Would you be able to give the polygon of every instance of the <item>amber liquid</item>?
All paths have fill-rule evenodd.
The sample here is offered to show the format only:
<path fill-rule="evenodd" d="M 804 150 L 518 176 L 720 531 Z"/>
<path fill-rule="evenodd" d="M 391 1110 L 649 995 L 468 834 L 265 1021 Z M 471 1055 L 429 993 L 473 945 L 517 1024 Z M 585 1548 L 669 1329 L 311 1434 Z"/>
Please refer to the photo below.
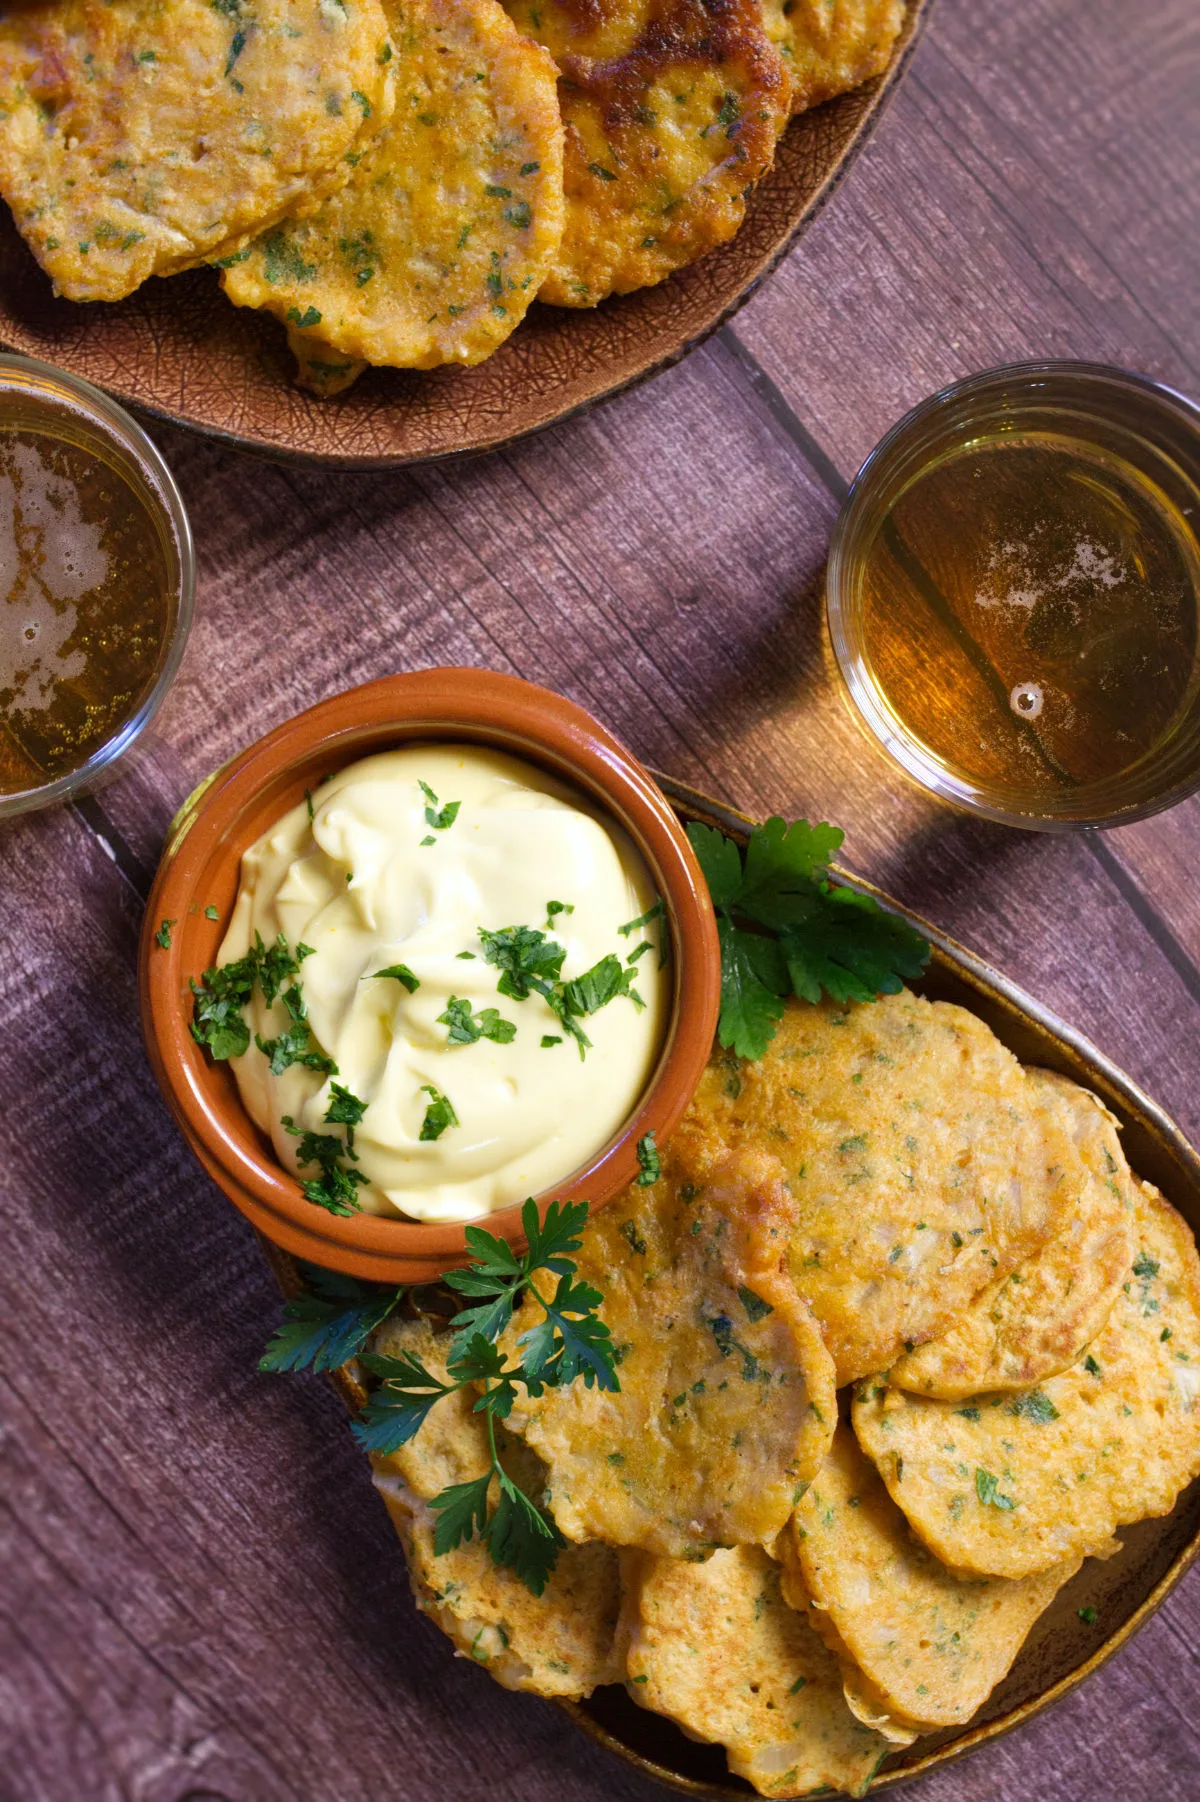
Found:
<path fill-rule="evenodd" d="M 946 454 L 898 495 L 873 542 L 863 583 L 865 658 L 870 678 L 887 707 L 952 775 L 986 787 L 1022 791 L 1033 800 L 1119 777 L 1152 755 L 1200 703 L 1197 602 L 1200 589 L 1199 511 L 1190 512 L 1117 452 L 1061 434 L 1030 431 L 987 435 Z"/>
<path fill-rule="evenodd" d="M 154 681 L 167 628 L 169 568 L 156 520 L 125 477 L 93 451 L 62 437 L 30 429 L 0 429 L 0 793 L 12 794 L 38 787 L 81 766 L 130 719 Z"/>

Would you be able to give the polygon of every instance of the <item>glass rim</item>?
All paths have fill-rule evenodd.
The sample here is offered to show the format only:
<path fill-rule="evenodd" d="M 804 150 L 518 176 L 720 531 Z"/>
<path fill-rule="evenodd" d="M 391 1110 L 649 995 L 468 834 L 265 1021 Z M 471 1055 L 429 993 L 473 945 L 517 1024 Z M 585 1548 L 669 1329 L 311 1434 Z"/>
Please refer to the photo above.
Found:
<path fill-rule="evenodd" d="M 23 392 L 52 404 L 74 404 L 81 414 L 129 454 L 143 480 L 147 504 L 157 503 L 158 514 L 174 543 L 178 560 L 178 579 L 173 593 L 174 617 L 169 626 L 163 657 L 155 678 L 134 711 L 76 768 L 35 787 L 0 795 L 0 820 L 55 805 L 83 792 L 133 747 L 159 709 L 178 671 L 193 622 L 196 571 L 195 548 L 189 518 L 176 480 L 156 445 L 133 417 L 95 385 L 42 360 L 0 350 L 0 401 L 6 393 Z"/>
<path fill-rule="evenodd" d="M 1099 804 L 1097 812 L 1066 814 L 1021 805 L 1022 792 L 1000 783 L 988 785 L 957 780 L 921 744 L 915 734 L 893 722 L 862 675 L 862 659 L 847 626 L 858 605 L 850 590 L 854 535 L 873 484 L 909 438 L 918 438 L 922 427 L 951 405 L 1020 383 L 1011 398 L 1015 409 L 1039 403 L 1039 387 L 1057 382 L 1077 386 L 1080 411 L 1111 420 L 1096 404 L 1104 391 L 1149 399 L 1169 414 L 1194 438 L 1200 454 L 1200 405 L 1163 382 L 1120 367 L 1067 359 L 1045 359 L 1000 365 L 963 377 L 919 401 L 891 426 L 867 455 L 848 489 L 831 535 L 826 574 L 826 620 L 836 664 L 856 719 L 880 751 L 911 780 L 936 799 L 970 815 L 1017 828 L 1048 833 L 1097 830 L 1128 824 L 1162 812 L 1200 790 L 1200 769 L 1151 795 L 1109 808 L 1102 800 L 1113 779 L 1093 785 Z M 1059 404 L 1062 392 L 1044 395 L 1042 404 Z"/>

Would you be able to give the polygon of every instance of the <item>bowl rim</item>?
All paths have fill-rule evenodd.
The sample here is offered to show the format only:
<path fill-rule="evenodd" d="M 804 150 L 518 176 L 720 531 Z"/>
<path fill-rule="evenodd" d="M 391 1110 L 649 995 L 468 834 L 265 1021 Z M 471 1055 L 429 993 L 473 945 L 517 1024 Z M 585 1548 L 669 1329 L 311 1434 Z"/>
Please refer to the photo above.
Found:
<path fill-rule="evenodd" d="M 140 473 L 147 497 L 155 503 L 176 553 L 178 568 L 160 667 L 138 705 L 110 737 L 104 740 L 81 765 L 43 785 L 0 796 L 0 820 L 67 801 L 88 789 L 136 744 L 159 709 L 178 672 L 191 630 L 194 610 L 196 563 L 193 536 L 183 497 L 169 467 L 148 434 L 116 400 L 89 381 L 38 358 L 0 349 L 0 393 L 21 392 L 46 398 L 47 403 L 78 412 L 127 453 Z"/>
<path fill-rule="evenodd" d="M 463 1223 L 420 1223 L 365 1214 L 337 1218 L 307 1201 L 243 1109 L 228 1068 L 217 1068 L 191 1037 L 187 979 L 211 963 L 225 928 L 203 914 L 217 871 L 224 893 L 236 894 L 242 852 L 313 783 L 312 765 L 335 769 L 405 740 L 489 743 L 551 770 L 612 816 L 633 838 L 666 905 L 673 950 L 673 1001 L 655 1069 L 630 1117 L 584 1164 L 535 1198 L 542 1213 L 553 1202 L 586 1197 L 593 1208 L 603 1206 L 638 1176 L 637 1144 L 649 1131 L 665 1141 L 692 1099 L 711 1050 L 720 1000 L 720 956 L 714 912 L 698 863 L 671 805 L 634 756 L 576 703 L 520 678 L 485 670 L 444 667 L 388 676 L 344 691 L 295 716 L 252 744 L 198 788 L 170 833 L 145 912 L 138 960 L 143 1033 L 152 1069 L 183 1135 L 205 1169 L 256 1228 L 282 1248 L 315 1263 L 377 1281 L 429 1281 L 468 1257 Z M 515 1245 L 523 1244 L 518 1203 L 475 1222 Z M 155 939 L 162 918 L 174 922 L 168 947 Z"/>
<path fill-rule="evenodd" d="M 1157 405 L 1161 415 L 1194 439 L 1200 455 L 1200 404 L 1169 384 L 1127 368 L 1086 360 L 1038 358 L 985 368 L 955 380 L 916 402 L 884 433 L 865 458 L 847 490 L 831 534 L 826 571 L 826 621 L 842 692 L 859 727 L 894 769 L 928 795 L 962 813 L 1025 830 L 1057 834 L 1105 829 L 1130 824 L 1163 812 L 1200 790 L 1200 772 L 1180 778 L 1153 794 L 1113 808 L 1077 815 L 1022 809 L 1011 792 L 998 785 L 989 791 L 946 776 L 909 730 L 893 726 L 861 673 L 861 661 L 851 628 L 855 613 L 852 570 L 859 553 L 855 541 L 861 518 L 879 482 L 888 478 L 893 463 L 938 414 L 963 402 L 1008 396 L 1016 406 L 1037 404 L 1058 383 L 1080 415 L 1105 419 L 1105 400 L 1134 394 Z M 1066 406 L 1065 395 L 1056 391 L 1048 398 Z"/>

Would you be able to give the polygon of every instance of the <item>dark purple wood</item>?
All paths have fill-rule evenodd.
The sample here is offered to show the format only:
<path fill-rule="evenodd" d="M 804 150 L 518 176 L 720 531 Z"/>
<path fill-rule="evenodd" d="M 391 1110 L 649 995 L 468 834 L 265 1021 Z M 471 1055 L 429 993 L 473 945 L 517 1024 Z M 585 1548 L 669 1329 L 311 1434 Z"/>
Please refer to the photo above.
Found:
<path fill-rule="evenodd" d="M 485 462 L 395 476 L 326 475 L 265 465 L 169 431 L 156 431 L 190 503 L 201 556 L 197 625 L 181 676 L 141 757 L 92 803 L 5 829 L 0 867 L 0 1179 L 11 1248 L 0 1269 L 0 1796 L 7 1802 L 468 1802 L 647 1802 L 659 1792 L 588 1744 L 548 1704 L 498 1691 L 413 1613 L 398 1550 L 332 1394 L 320 1383 L 259 1377 L 254 1359 L 278 1312 L 275 1289 L 250 1233 L 183 1151 L 154 1089 L 137 1036 L 133 967 L 140 898 L 171 815 L 194 783 L 259 732 L 322 696 L 383 671 L 451 660 L 515 669 L 592 707 L 649 761 L 753 811 L 813 812 L 847 827 L 847 860 L 990 958 L 1100 1043 L 1200 1138 L 1200 908 L 1195 873 L 1200 801 L 1100 841 L 1040 839 L 953 819 L 898 782 L 847 715 L 831 677 L 820 621 L 822 565 L 839 482 L 910 401 L 970 367 L 1043 352 L 1115 359 L 1195 389 L 1199 362 L 1200 21 L 1190 0 L 1033 0 L 1024 8 L 942 0 L 890 114 L 832 206 L 735 327 L 647 388 Z M 923 1783 L 928 1802 L 1192 1802 L 1200 1761 L 1195 1705 L 1200 1579 L 1194 1575 L 1105 1672 L 1031 1727 Z"/>

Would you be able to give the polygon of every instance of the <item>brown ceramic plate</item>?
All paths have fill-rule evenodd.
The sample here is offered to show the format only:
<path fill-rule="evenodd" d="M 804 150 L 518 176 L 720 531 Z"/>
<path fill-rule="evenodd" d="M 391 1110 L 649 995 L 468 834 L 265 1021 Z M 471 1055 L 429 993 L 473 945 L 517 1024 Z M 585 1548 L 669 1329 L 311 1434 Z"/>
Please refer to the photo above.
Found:
<path fill-rule="evenodd" d="M 55 364 L 145 412 L 270 455 L 345 467 L 387 467 L 485 451 L 556 422 L 675 363 L 747 299 L 824 202 L 860 147 L 899 76 L 931 0 L 909 0 L 906 21 L 888 72 L 865 87 L 794 119 L 780 144 L 774 169 L 754 192 L 737 238 L 662 284 L 584 311 L 537 306 L 499 352 L 477 369 L 427 372 L 369 371 L 343 398 L 319 401 L 294 387 L 283 331 L 267 316 L 229 306 L 211 269 L 149 282 L 123 303 L 82 305 L 52 298 L 49 284 L 0 205 L 0 345 Z"/>
<path fill-rule="evenodd" d="M 954 1759 L 1024 1723 L 1098 1669 L 1154 1613 L 1200 1552 L 1200 1479 L 1181 1495 L 1171 1515 L 1120 1530 L 1123 1550 L 1105 1563 L 1091 1559 L 1036 1623 L 1008 1677 L 965 1727 L 924 1735 L 910 1748 L 893 1754 L 870 1787 L 873 1794 Z M 919 927 L 933 944 L 932 963 L 918 991 L 971 1008 L 1021 1060 L 1057 1070 L 1094 1090 L 1122 1123 L 1124 1148 L 1134 1170 L 1157 1185 L 1200 1235 L 1200 1156 L 1161 1109 L 1085 1038 L 988 965 L 860 879 L 839 871 L 840 878 L 872 894 Z M 637 1707 L 620 1687 L 606 1687 L 582 1703 L 559 1703 L 583 1732 L 628 1763 L 680 1794 L 733 1802 L 755 1795 L 749 1785 L 729 1775 L 721 1749 L 692 1742 L 673 1723 Z M 754 822 L 664 775 L 655 777 L 684 820 L 699 819 L 742 840 Z M 300 1287 L 294 1264 L 268 1245 L 266 1249 L 285 1294 Z M 356 1410 L 365 1398 L 349 1366 L 334 1377 L 347 1405 Z M 1085 1606 L 1097 1610 L 1092 1626 L 1078 1618 Z"/>

